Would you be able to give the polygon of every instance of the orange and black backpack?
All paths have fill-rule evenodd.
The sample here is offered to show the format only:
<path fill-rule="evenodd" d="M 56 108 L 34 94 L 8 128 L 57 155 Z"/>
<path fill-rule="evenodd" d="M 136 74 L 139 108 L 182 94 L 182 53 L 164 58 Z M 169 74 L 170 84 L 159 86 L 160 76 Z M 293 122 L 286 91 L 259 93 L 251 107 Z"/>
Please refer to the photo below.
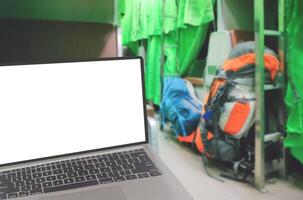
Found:
<path fill-rule="evenodd" d="M 231 52 L 229 58 L 217 72 L 215 77 L 210 87 L 209 92 L 205 97 L 203 105 L 202 116 L 198 129 L 187 137 L 179 136 L 179 142 L 193 143 L 196 148 L 203 156 L 216 161 L 228 163 L 239 166 L 245 163 L 251 163 L 254 159 L 248 155 L 254 152 L 252 149 L 248 149 L 247 143 L 250 138 L 249 135 L 254 125 L 255 103 L 255 55 L 254 51 L 255 47 L 255 42 L 245 42 L 237 45 Z M 279 69 L 279 62 L 274 52 L 266 47 L 264 58 L 267 77 L 267 82 L 273 82 Z M 245 179 L 249 170 L 251 170 L 250 165 L 243 165 L 246 171 L 244 176 L 240 179 Z"/>

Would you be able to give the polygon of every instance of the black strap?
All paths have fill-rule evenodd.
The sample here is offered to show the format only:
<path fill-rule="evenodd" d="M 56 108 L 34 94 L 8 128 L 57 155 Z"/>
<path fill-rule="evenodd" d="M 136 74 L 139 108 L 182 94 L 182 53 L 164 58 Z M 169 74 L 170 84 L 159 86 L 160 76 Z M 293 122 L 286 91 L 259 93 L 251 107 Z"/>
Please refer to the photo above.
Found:
<path fill-rule="evenodd" d="M 203 166 L 207 175 L 212 178 L 221 182 L 224 182 L 224 180 L 219 178 L 220 177 L 217 177 L 211 174 L 208 169 L 207 165 L 208 161 L 204 153 L 201 154 Z"/>
<path fill-rule="evenodd" d="M 215 155 L 218 160 L 221 160 L 221 154 L 219 150 L 219 146 L 218 141 L 220 137 L 220 133 L 219 128 L 217 124 L 218 120 L 218 115 L 216 112 L 214 119 L 215 122 L 214 127 L 215 143 Z"/>
<path fill-rule="evenodd" d="M 198 132 L 197 134 L 198 131 L 196 129 L 194 136 L 192 143 L 192 145 L 191 143 L 193 150 L 196 146 L 196 144 L 195 144 L 197 136 Z"/>

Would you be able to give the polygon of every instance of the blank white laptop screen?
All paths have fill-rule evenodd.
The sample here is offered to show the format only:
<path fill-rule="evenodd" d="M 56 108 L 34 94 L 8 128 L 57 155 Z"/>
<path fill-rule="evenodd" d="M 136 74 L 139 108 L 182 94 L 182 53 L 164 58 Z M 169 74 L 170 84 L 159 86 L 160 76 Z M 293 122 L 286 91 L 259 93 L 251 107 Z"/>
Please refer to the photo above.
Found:
<path fill-rule="evenodd" d="M 146 140 L 145 132 L 141 69 L 140 59 L 125 59 L 121 60 L 95 61 L 67 63 L 6 66 L 0 67 L 0 165 L 4 164 L 84 151 L 142 142 Z"/>

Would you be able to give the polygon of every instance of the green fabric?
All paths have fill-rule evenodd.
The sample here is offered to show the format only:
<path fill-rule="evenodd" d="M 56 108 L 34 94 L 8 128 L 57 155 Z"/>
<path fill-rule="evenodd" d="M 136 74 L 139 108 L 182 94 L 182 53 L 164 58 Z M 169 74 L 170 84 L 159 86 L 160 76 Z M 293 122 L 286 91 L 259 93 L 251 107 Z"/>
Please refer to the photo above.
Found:
<path fill-rule="evenodd" d="M 146 69 L 145 73 L 146 87 L 146 98 L 153 101 L 153 102 L 160 103 L 161 99 L 159 94 L 161 93 L 161 78 L 159 75 L 161 72 L 161 62 L 158 61 L 161 60 L 161 36 L 153 36 L 148 39 L 148 44 L 149 50 L 147 51 L 146 60 Z"/>
<path fill-rule="evenodd" d="M 133 42 L 137 41 L 137 28 L 135 23 L 133 22 L 137 21 L 137 19 L 139 14 L 140 13 L 136 12 L 137 8 L 136 2 L 139 0 L 128 0 L 128 1 L 124 6 L 125 11 L 124 15 L 121 20 L 122 34 L 122 41 L 123 45 L 126 45 L 132 42 Z"/>
<path fill-rule="evenodd" d="M 165 0 L 165 13 L 166 17 L 163 19 L 164 23 L 164 33 L 167 34 L 171 32 L 176 30 L 177 29 L 178 17 L 178 6 L 175 0 Z"/>
<path fill-rule="evenodd" d="M 118 5 L 119 13 L 122 15 L 126 14 L 125 13 L 125 2 L 126 4 L 125 0 L 120 0 L 118 1 Z"/>
<path fill-rule="evenodd" d="M 127 0 L 127 3 L 125 0 L 124 9 L 124 13 L 121 20 L 122 36 L 122 43 L 127 46 L 129 43 L 138 41 L 143 39 L 147 39 L 151 36 L 156 35 L 162 35 L 162 24 L 161 20 L 162 16 L 161 10 L 162 4 L 162 0 L 152 0 L 154 1 L 146 0 Z M 122 1 L 124 0 L 119 0 Z"/>
<path fill-rule="evenodd" d="M 213 20 L 214 16 L 213 9 L 213 1 L 211 0 L 180 0 L 180 7 L 181 9 L 179 13 L 179 20 L 178 24 L 180 28 L 186 24 L 189 24 L 195 26 L 199 26 L 209 22 Z"/>
<path fill-rule="evenodd" d="M 121 20 L 123 16 L 124 16 L 126 11 L 125 4 L 126 3 L 125 0 L 119 0 L 118 2 L 117 0 L 118 7 L 117 5 L 118 10 L 117 17 L 118 15 L 117 24 L 119 26 L 121 26 Z"/>
<path fill-rule="evenodd" d="M 164 42 L 164 53 L 165 57 L 164 72 L 166 76 L 183 76 L 197 61 L 197 56 L 204 42 L 208 27 L 208 23 L 214 19 L 213 6 L 213 0 L 166 0 L 163 6 L 163 0 L 128 0 L 125 4 L 125 11 L 121 23 L 123 44 L 133 49 L 135 43 L 141 40 L 147 40 L 147 51 L 145 77 L 146 77 L 146 92 L 147 99 L 159 105 L 161 100 L 161 58 L 162 42 Z M 163 19 L 163 7 L 165 8 L 164 13 L 165 17 Z"/>
<path fill-rule="evenodd" d="M 186 74 L 190 67 L 195 66 L 198 61 L 196 58 L 204 42 L 207 31 L 208 24 L 196 27 L 195 26 L 187 25 L 187 28 L 183 29 L 179 29 L 165 36 L 165 54 L 166 58 L 165 69 L 165 76 L 177 76 Z M 183 42 L 178 42 L 178 40 Z"/>
<path fill-rule="evenodd" d="M 286 100 L 285 99 L 288 109 L 288 114 L 287 129 L 288 135 L 285 141 L 285 146 L 291 148 L 292 155 L 296 158 L 303 164 L 303 89 L 303 58 L 302 60 L 303 52 L 303 42 L 302 38 L 303 32 L 303 12 L 302 14 L 303 6 L 303 0 L 288 0 L 287 10 L 288 26 L 287 30 L 288 36 L 288 62 L 289 84 L 287 89 Z"/>

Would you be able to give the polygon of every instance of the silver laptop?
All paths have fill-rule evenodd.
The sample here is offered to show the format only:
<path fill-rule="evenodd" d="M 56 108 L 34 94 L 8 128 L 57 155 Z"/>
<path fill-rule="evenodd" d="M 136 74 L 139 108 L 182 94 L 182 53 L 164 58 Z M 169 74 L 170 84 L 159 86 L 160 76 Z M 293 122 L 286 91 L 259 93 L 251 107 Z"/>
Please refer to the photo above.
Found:
<path fill-rule="evenodd" d="M 187 200 L 192 199 L 176 178 L 151 150 L 148 139 L 147 122 L 145 106 L 143 65 L 141 58 L 124 58 L 120 59 L 91 60 L 87 61 L 40 64 L 19 64 L 0 66 L 0 199 L 49 200 L 170 200 Z"/>

